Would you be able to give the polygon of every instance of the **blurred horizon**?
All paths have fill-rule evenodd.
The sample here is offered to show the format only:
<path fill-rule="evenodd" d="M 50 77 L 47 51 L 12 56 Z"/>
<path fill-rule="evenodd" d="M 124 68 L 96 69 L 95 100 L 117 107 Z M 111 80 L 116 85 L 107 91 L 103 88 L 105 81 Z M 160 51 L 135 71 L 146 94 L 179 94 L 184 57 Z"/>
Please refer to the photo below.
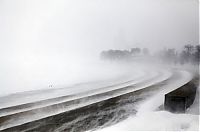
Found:
<path fill-rule="evenodd" d="M 69 80 L 63 78 L 77 77 L 81 74 L 85 74 L 93 64 L 98 63 L 99 55 L 103 50 L 116 49 L 128 49 L 136 47 L 143 48 L 148 48 L 151 53 L 166 48 L 174 48 L 181 50 L 183 46 L 189 44 L 194 45 L 199 44 L 199 2 L 196 0 L 84 0 L 73 1 L 57 0 L 0 0 L 0 72 L 0 83 L 5 89 L 20 82 L 20 86 L 32 84 L 32 80 L 37 80 L 48 81 L 44 78 L 50 76 L 52 80 L 63 80 L 67 82 Z M 63 77 L 58 76 L 63 75 Z"/>

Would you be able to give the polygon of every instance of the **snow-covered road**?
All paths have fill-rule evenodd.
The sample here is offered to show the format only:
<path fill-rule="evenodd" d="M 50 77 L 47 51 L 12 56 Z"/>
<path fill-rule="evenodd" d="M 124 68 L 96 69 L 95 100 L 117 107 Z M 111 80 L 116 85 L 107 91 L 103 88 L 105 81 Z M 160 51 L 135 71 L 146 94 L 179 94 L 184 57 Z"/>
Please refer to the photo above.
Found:
<path fill-rule="evenodd" d="M 181 77 L 173 80 L 169 83 L 161 87 L 163 87 L 163 88 L 153 96 L 145 100 L 141 103 L 140 104 L 137 109 L 138 111 L 136 115 L 131 116 L 127 119 L 121 122 L 110 127 L 99 130 L 97 131 L 100 132 L 108 132 L 129 131 L 142 131 L 140 130 L 147 131 L 185 131 L 183 130 L 198 131 L 199 129 L 199 114 L 195 115 L 199 109 L 199 105 L 198 103 L 194 103 L 191 107 L 192 111 L 196 111 L 196 113 L 191 111 L 189 107 L 188 112 L 185 113 L 187 114 L 175 114 L 165 111 L 158 111 L 159 106 L 163 105 L 165 94 L 179 87 L 188 82 L 192 79 L 192 75 L 185 71 L 181 71 Z M 199 100 L 198 91 L 197 94 L 195 101 Z"/>
<path fill-rule="evenodd" d="M 139 114 L 144 110 L 151 111 L 156 108 L 162 103 L 163 99 L 165 93 L 170 91 L 186 83 L 191 80 L 192 76 L 188 72 L 184 71 L 175 71 L 171 69 L 155 67 L 150 69 L 142 67 L 141 69 L 130 73 L 135 75 L 133 76 L 127 76 L 120 79 L 118 78 L 114 80 L 105 82 L 99 82 L 83 84 L 76 85 L 72 87 L 68 88 L 51 89 L 18 93 L 6 96 L 0 97 L 0 130 L 8 130 L 28 123 L 40 121 L 50 117 L 54 117 L 63 113 L 74 110 L 111 99 L 130 93 L 143 90 L 143 93 L 149 87 L 160 84 L 160 88 L 158 95 L 146 102 L 148 105 L 142 105 L 138 111 Z M 152 107 L 148 107 L 152 102 L 155 105 L 150 105 Z M 167 84 L 162 84 L 167 82 Z"/>

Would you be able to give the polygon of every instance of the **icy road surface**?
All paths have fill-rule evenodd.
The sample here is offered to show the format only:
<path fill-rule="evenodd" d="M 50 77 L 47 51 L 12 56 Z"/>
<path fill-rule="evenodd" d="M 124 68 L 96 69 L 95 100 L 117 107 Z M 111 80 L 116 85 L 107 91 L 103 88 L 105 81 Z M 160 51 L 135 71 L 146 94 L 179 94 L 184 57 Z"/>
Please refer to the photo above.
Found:
<path fill-rule="evenodd" d="M 101 107 L 101 102 L 107 103 L 111 99 L 119 98 L 119 102 L 123 102 L 122 96 L 131 93 L 134 95 L 129 98 L 134 97 L 140 99 L 144 98 L 145 93 L 151 92 L 151 90 L 148 91 L 148 89 L 156 87 L 159 89 L 153 97 L 149 100 L 145 102 L 139 108 L 131 108 L 137 111 L 137 115 L 145 115 L 146 113 L 154 111 L 158 106 L 162 104 L 163 100 L 164 94 L 172 90 L 177 88 L 191 80 L 192 76 L 188 72 L 184 71 L 175 71 L 170 69 L 157 67 L 150 70 L 147 68 L 142 67 L 138 71 L 129 72 L 135 76 L 125 76 L 108 81 L 96 82 L 92 83 L 82 84 L 76 85 L 72 87 L 56 89 L 51 89 L 18 93 L 6 96 L 2 96 L 0 99 L 0 130 L 10 131 L 29 130 L 38 130 L 42 129 L 50 131 L 66 131 L 67 128 L 71 131 L 81 131 L 89 129 L 95 129 L 99 127 L 105 125 L 98 125 L 99 122 L 92 126 L 85 127 L 83 123 L 82 129 L 71 126 L 77 124 L 77 121 L 83 121 L 82 116 L 78 116 L 72 121 L 68 120 L 67 112 L 70 112 L 74 110 L 81 110 L 86 108 L 90 111 L 94 111 L 93 107 L 96 105 Z M 108 121 L 103 121 L 103 124 L 112 124 L 121 120 L 115 117 L 111 117 Z M 62 123 L 55 125 L 55 121 L 60 118 L 64 118 Z M 101 111 L 95 111 L 102 113 L 103 117 L 108 113 L 103 110 Z M 90 114 L 84 119 L 91 119 Z M 54 121 L 54 125 L 48 126 L 51 128 L 46 127 Z M 117 121 L 112 122 L 112 118 L 116 118 Z M 137 93 L 138 91 L 143 94 L 134 94 L 135 92 Z M 113 130 L 115 126 L 112 127 L 107 129 Z M 114 111 L 114 112 L 118 111 L 118 108 L 114 109 Z M 128 100 L 127 105 L 131 105 Z M 121 118 L 125 118 L 123 114 Z M 127 115 L 126 111 L 124 115 Z M 65 124 L 64 126 L 61 124 Z"/>

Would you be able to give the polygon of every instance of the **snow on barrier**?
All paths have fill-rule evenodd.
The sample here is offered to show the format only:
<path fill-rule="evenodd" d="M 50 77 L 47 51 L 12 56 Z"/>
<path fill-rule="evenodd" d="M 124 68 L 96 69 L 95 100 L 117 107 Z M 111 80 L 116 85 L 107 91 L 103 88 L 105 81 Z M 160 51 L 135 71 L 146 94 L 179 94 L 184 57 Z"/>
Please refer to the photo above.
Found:
<path fill-rule="evenodd" d="M 175 113 L 185 113 L 186 109 L 192 105 L 194 101 L 196 93 L 197 86 L 196 88 L 196 85 L 192 82 L 194 81 L 190 81 L 190 82 L 169 93 L 165 94 L 165 99 L 164 104 L 165 110 Z"/>

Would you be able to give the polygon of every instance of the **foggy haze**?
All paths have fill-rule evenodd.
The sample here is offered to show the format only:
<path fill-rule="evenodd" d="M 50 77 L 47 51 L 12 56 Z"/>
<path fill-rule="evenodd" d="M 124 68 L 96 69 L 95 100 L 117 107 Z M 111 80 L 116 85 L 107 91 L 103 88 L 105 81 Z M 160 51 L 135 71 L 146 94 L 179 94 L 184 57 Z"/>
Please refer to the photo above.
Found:
<path fill-rule="evenodd" d="M 34 0 L 36 1 L 22 0 L 17 1 L 13 0 L 2 0 L 0 4 L 0 9 L 1 29 L 0 33 L 1 37 L 0 41 L 1 45 L 1 52 L 16 54 L 20 53 L 48 55 L 57 54 L 61 55 L 74 53 L 76 55 L 80 52 L 85 55 L 90 56 L 106 48 L 130 48 L 134 46 L 139 46 L 153 49 L 163 47 L 180 47 L 186 44 L 198 44 L 198 0 L 124 0 L 108 0 L 64 1 L 65 0 L 56 1 Z"/>
<path fill-rule="evenodd" d="M 0 0 L 0 131 L 53 131 L 57 132 L 66 131 L 80 132 L 85 131 L 96 131 L 102 132 L 120 130 L 174 130 L 182 131 L 189 130 L 199 130 L 199 68 L 200 60 L 199 29 L 199 0 Z"/>
<path fill-rule="evenodd" d="M 115 49 L 127 49 L 136 46 L 149 48 L 153 51 L 165 47 L 174 47 L 179 48 L 186 44 L 198 44 L 198 0 L 89 0 L 67 1 L 61 0 L 57 1 L 53 0 L 17 0 L 0 0 L 0 7 L 0 69 L 1 73 L 0 77 L 2 82 L 3 88 L 11 87 L 10 81 L 18 82 L 22 81 L 22 87 L 26 81 L 28 83 L 33 82 L 32 78 L 45 81 L 49 76 L 53 78 L 52 80 L 58 79 L 61 74 L 70 78 L 73 76 L 78 77 L 89 69 L 88 66 L 96 63 L 91 60 L 99 60 L 99 53 L 103 50 L 112 48 Z"/>

